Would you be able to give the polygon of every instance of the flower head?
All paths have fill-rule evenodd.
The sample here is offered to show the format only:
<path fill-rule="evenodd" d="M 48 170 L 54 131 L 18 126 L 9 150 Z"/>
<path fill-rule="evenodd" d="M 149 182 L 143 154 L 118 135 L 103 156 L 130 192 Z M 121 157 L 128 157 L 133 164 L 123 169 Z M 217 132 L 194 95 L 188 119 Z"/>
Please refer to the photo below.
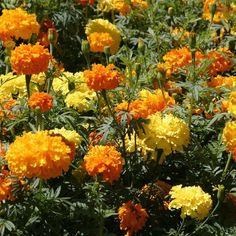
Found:
<path fill-rule="evenodd" d="M 10 61 L 13 71 L 17 74 L 23 74 L 27 75 L 38 74 L 41 72 L 43 72 L 47 71 L 49 62 L 52 57 L 47 49 L 37 43 L 37 44 L 33 45 L 29 44 L 26 45 L 22 44 L 14 49 L 12 52 Z"/>
<path fill-rule="evenodd" d="M 92 70 L 85 70 L 84 73 L 85 80 L 89 88 L 94 90 L 95 91 L 100 91 L 104 90 L 115 89 L 123 79 L 123 77 L 120 73 L 120 72 L 116 70 L 114 65 L 112 64 L 110 64 L 107 66 L 106 67 L 100 64 L 93 64 L 92 66 Z"/>
<path fill-rule="evenodd" d="M 62 135 L 65 139 L 72 143 L 73 143 L 77 146 L 81 143 L 82 139 L 82 138 L 76 131 L 72 130 L 68 130 L 63 127 L 63 128 L 60 129 L 56 128 L 52 130 L 49 131 L 49 134 L 58 134 Z"/>
<path fill-rule="evenodd" d="M 139 204 L 135 204 L 131 201 L 129 201 L 127 202 L 122 204 L 118 211 L 118 215 L 120 222 L 120 229 L 123 230 L 127 231 L 127 234 L 125 235 L 132 236 L 132 234 L 137 232 L 143 228 L 145 226 L 148 216 L 147 212 L 145 208 L 142 208 L 142 205 L 138 203 Z"/>
<path fill-rule="evenodd" d="M 170 195 L 173 200 L 169 203 L 169 209 L 181 209 L 181 218 L 183 219 L 189 216 L 194 219 L 201 220 L 202 220 L 207 217 L 212 206 L 212 200 L 210 195 L 202 190 L 200 186 L 195 186 L 183 187 L 182 189 L 182 185 L 178 185 L 173 187 L 170 191 Z"/>
<path fill-rule="evenodd" d="M 17 136 L 14 142 L 10 145 L 5 157 L 8 162 L 8 166 L 12 173 L 20 177 L 24 176 L 28 178 L 37 177 L 43 179 L 47 179 L 54 178 L 60 176 L 64 172 L 68 171 L 71 162 L 74 157 L 74 152 L 61 135 L 49 135 L 49 131 L 39 131 L 36 133 L 25 133 L 21 136 Z"/>
<path fill-rule="evenodd" d="M 95 176 L 99 174 L 102 174 L 103 180 L 110 183 L 114 181 L 119 179 L 122 169 L 122 158 L 120 153 L 116 150 L 114 146 L 103 146 L 97 145 L 99 146 L 92 146 L 84 158 L 84 165 L 86 170 L 90 176 Z"/>
<path fill-rule="evenodd" d="M 120 34 L 120 32 L 116 26 L 111 23 L 107 20 L 101 19 L 96 19 L 94 20 L 90 20 L 88 24 L 87 23 L 85 32 L 88 38 L 88 39 L 92 44 L 92 48 L 90 44 L 90 46 L 92 49 L 104 46 L 110 46 L 111 53 L 114 54 L 118 51 L 121 39 Z M 97 41 L 102 39 L 102 42 Z M 99 37 L 97 34 L 101 34 Z M 98 33 L 96 34 L 92 34 L 94 33 Z"/>
<path fill-rule="evenodd" d="M 226 76 L 228 77 L 224 76 L 218 75 L 217 76 L 213 78 L 208 82 L 208 86 L 211 87 L 217 87 L 215 88 L 222 87 L 227 87 L 231 88 L 236 86 L 236 76 Z"/>
<path fill-rule="evenodd" d="M 236 146 L 236 121 L 232 121 L 227 123 L 226 124 L 223 130 L 223 141 L 226 146 L 226 147 L 229 152 L 233 152 L 235 150 Z"/>
<path fill-rule="evenodd" d="M 123 111 L 127 111 L 131 114 L 134 119 L 145 118 L 146 118 L 150 115 L 163 110 L 168 106 L 174 105 L 176 103 L 175 102 L 174 98 L 170 97 L 168 93 L 167 92 L 163 92 L 159 89 L 152 92 L 144 89 L 139 92 L 140 98 L 130 103 L 127 102 L 123 102 L 119 104 L 116 108 L 116 112 Z"/>
<path fill-rule="evenodd" d="M 36 15 L 27 13 L 26 11 L 20 8 L 15 8 L 17 9 L 3 9 L 2 14 L 0 17 L 0 38 L 4 41 L 10 41 L 15 38 L 16 39 L 17 39 L 21 38 L 26 40 L 31 38 L 32 34 L 38 34 L 40 26 L 39 25 L 36 19 Z"/>
<path fill-rule="evenodd" d="M 50 95 L 46 93 L 42 92 L 36 92 L 31 95 L 28 101 L 28 104 L 31 109 L 37 109 L 37 108 L 42 112 L 46 112 L 50 111 L 53 105 L 53 97 Z"/>

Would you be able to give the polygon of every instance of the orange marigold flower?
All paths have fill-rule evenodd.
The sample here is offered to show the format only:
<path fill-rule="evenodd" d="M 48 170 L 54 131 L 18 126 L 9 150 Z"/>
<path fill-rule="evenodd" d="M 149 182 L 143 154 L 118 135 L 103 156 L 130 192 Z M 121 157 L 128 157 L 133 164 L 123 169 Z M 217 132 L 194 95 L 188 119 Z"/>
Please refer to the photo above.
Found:
<path fill-rule="evenodd" d="M 2 169 L 1 173 L 0 174 L 0 201 L 5 200 L 14 200 L 14 198 L 12 192 L 12 181 L 10 177 L 9 176 L 9 171 Z"/>
<path fill-rule="evenodd" d="M 130 13 L 131 9 L 131 5 L 126 2 L 127 1 L 121 0 L 114 0 L 114 6 L 116 10 L 121 14 L 119 15 L 127 15 L 125 14 Z"/>
<path fill-rule="evenodd" d="M 167 106 L 171 106 L 175 104 L 175 102 L 174 98 L 170 97 L 167 92 L 163 92 L 159 89 L 154 91 L 154 93 L 153 93 L 148 90 L 141 90 L 140 93 L 140 99 L 138 99 L 130 103 L 126 102 L 122 102 L 121 104 L 118 104 L 115 110 L 117 112 L 123 111 L 127 111 L 131 114 L 134 119 L 145 118 L 146 118 L 150 115 L 155 113 L 159 111 L 163 111 Z"/>
<path fill-rule="evenodd" d="M 22 44 L 14 49 L 12 52 L 11 56 L 10 61 L 13 71 L 17 74 L 23 74 L 27 75 L 38 74 L 41 72 L 43 72 L 47 71 L 49 62 L 52 58 L 52 57 L 47 49 L 37 43 L 38 44 L 32 45 L 30 44 L 26 45 Z"/>
<path fill-rule="evenodd" d="M 10 144 L 5 157 L 8 163 L 8 166 L 12 173 L 20 177 L 24 176 L 28 178 L 37 177 L 43 179 L 47 179 L 54 178 L 60 176 L 64 172 L 68 171 L 70 164 L 74 157 L 74 150 L 69 146 L 67 141 L 60 135 L 49 135 L 49 131 L 39 131 L 36 133 L 25 133 L 21 136 L 17 136 L 14 142 Z"/>
<path fill-rule="evenodd" d="M 104 47 L 109 46 L 110 48 L 113 44 L 113 40 L 114 41 L 112 37 L 111 37 L 109 33 L 103 33 L 93 32 L 95 33 L 91 33 L 87 38 L 90 45 L 90 51 L 93 52 L 104 52 Z"/>
<path fill-rule="evenodd" d="M 185 47 L 178 49 L 173 49 L 167 53 L 163 56 L 164 63 L 162 63 L 158 64 L 158 68 L 160 71 L 164 71 L 167 75 L 168 76 L 176 72 L 180 69 L 191 65 L 192 61 L 192 58 L 191 51 L 189 48 Z M 204 55 L 199 51 L 197 51 L 196 54 L 196 62 L 197 64 L 201 61 L 200 60 L 204 58 Z"/>
<path fill-rule="evenodd" d="M 29 14 L 24 10 L 20 8 L 15 8 L 17 9 L 5 9 L 2 11 L 2 15 L 0 17 L 0 38 L 4 41 L 9 41 L 13 39 L 17 39 L 21 38 L 26 40 L 31 38 L 32 34 L 38 34 L 40 28 L 38 23 L 36 19 L 36 15 L 34 14 Z"/>
<path fill-rule="evenodd" d="M 119 179 L 122 169 L 122 158 L 120 152 L 117 151 L 114 146 L 103 146 L 99 145 L 97 146 L 92 146 L 89 150 L 87 154 L 84 158 L 84 165 L 86 170 L 90 176 L 95 176 L 99 174 L 102 174 L 103 180 L 110 183 L 114 181 Z"/>
<path fill-rule="evenodd" d="M 219 75 L 213 78 L 208 82 L 208 86 L 211 87 L 223 87 L 223 86 L 231 88 L 236 86 L 236 76 L 229 76 L 227 77 Z"/>
<path fill-rule="evenodd" d="M 118 211 L 118 215 L 120 220 L 120 229 L 123 230 L 127 231 L 127 236 L 132 236 L 133 233 L 135 233 L 144 227 L 146 223 L 148 216 L 147 212 L 145 208 L 144 207 L 143 209 L 141 204 L 135 204 L 130 201 L 127 202 L 122 204 Z"/>
<path fill-rule="evenodd" d="M 115 89 L 123 79 L 123 77 L 120 72 L 116 70 L 114 65 L 112 64 L 110 64 L 107 66 L 106 67 L 100 64 L 93 64 L 92 66 L 92 70 L 85 70 L 84 73 L 84 77 L 88 87 L 96 91 L 100 91 L 104 90 Z"/>
<path fill-rule="evenodd" d="M 229 71 L 233 66 L 234 64 L 232 60 L 233 54 L 232 52 L 225 48 L 221 48 L 221 49 L 211 51 L 205 56 L 210 60 L 212 60 L 212 64 L 210 65 L 208 73 L 212 76 L 216 76 L 218 73 L 223 72 Z"/>
<path fill-rule="evenodd" d="M 32 94 L 28 101 L 28 104 L 31 109 L 40 109 L 41 112 L 47 112 L 52 109 L 53 103 L 53 97 L 50 95 L 46 93 L 42 92 L 37 92 Z"/>

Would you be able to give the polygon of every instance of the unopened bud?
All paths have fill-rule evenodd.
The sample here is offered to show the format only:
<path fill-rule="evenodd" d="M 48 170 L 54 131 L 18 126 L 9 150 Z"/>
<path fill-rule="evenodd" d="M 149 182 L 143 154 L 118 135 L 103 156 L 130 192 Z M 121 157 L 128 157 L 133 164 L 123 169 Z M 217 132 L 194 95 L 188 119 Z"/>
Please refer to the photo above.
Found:
<path fill-rule="evenodd" d="M 49 28 L 48 31 L 48 37 L 49 43 L 54 45 L 56 43 L 57 39 L 57 33 L 55 29 L 56 28 Z"/>
<path fill-rule="evenodd" d="M 224 200 L 225 192 L 225 187 L 223 185 L 219 185 L 218 187 L 217 198 L 219 201 L 220 202 L 222 202 Z"/>
<path fill-rule="evenodd" d="M 174 11 L 173 7 L 169 7 L 168 10 L 168 14 L 171 16 L 173 16 Z"/>
<path fill-rule="evenodd" d="M 143 55 L 145 50 L 145 45 L 143 39 L 139 38 L 138 43 L 138 49 Z"/>
<path fill-rule="evenodd" d="M 139 63 L 135 63 L 135 70 L 137 78 L 139 78 L 141 71 L 141 64 Z"/>
<path fill-rule="evenodd" d="M 111 53 L 110 52 L 110 47 L 109 46 L 105 46 L 104 49 L 104 54 L 108 57 L 109 57 Z"/>

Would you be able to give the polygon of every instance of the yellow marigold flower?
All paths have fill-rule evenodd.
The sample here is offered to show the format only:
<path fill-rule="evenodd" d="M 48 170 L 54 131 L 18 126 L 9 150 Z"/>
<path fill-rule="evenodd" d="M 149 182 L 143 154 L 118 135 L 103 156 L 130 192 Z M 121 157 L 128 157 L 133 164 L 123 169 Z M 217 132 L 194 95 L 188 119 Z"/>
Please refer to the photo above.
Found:
<path fill-rule="evenodd" d="M 203 16 L 202 16 L 204 19 L 211 20 L 211 7 L 215 2 L 216 6 L 216 11 L 213 18 L 213 22 L 218 23 L 220 23 L 222 19 L 223 20 L 226 20 L 229 16 L 235 12 L 235 7 L 234 9 L 233 4 L 231 4 L 228 6 L 227 6 L 222 2 L 224 1 L 218 0 L 206 0 L 204 1 L 203 12 Z"/>
<path fill-rule="evenodd" d="M 183 219 L 189 216 L 194 219 L 201 220 L 202 220 L 207 217 L 211 208 L 212 208 L 212 200 L 210 195 L 202 190 L 200 186 L 193 186 L 183 187 L 182 189 L 182 185 L 178 185 L 173 187 L 172 188 L 169 194 L 173 200 L 170 202 L 168 208 L 171 209 L 181 209 L 181 218 Z"/>
<path fill-rule="evenodd" d="M 11 72 L 5 75 L 0 75 L 0 94 L 4 96 L 9 98 L 13 96 L 11 95 L 17 95 L 18 97 L 22 97 L 26 95 L 27 91 L 26 90 L 25 76 L 23 75 L 14 75 Z M 31 92 L 35 92 L 37 91 L 37 87 L 32 83 L 31 82 L 30 87 Z"/>
<path fill-rule="evenodd" d="M 38 34 L 40 26 L 39 25 L 36 19 L 36 15 L 27 13 L 26 11 L 20 8 L 15 8 L 17 9 L 5 9 L 2 11 L 2 15 L 0 17 L 0 38 L 4 41 L 9 41 L 13 39 L 17 39 L 21 38 L 26 40 L 30 38 L 32 34 Z"/>
<path fill-rule="evenodd" d="M 133 118 L 136 119 L 142 118 L 146 118 L 150 115 L 163 110 L 167 107 L 175 104 L 175 102 L 174 98 L 170 97 L 168 93 L 167 92 L 163 92 L 159 89 L 152 92 L 144 89 L 139 92 L 140 98 L 128 104 L 128 102 L 124 102 L 118 105 L 115 110 L 117 112 L 124 110 L 122 111 L 129 111 Z"/>
<path fill-rule="evenodd" d="M 165 157 L 173 152 L 178 152 L 183 151 L 183 147 L 188 145 L 190 137 L 190 132 L 187 124 L 183 120 L 176 117 L 171 114 L 167 114 L 162 117 L 161 113 L 157 112 L 157 113 L 153 114 L 148 117 L 149 123 L 143 125 L 144 133 L 141 130 L 139 133 L 139 139 L 143 140 L 144 146 L 141 146 L 142 152 L 145 153 L 145 149 L 154 150 L 150 153 L 152 154 L 152 158 L 156 159 L 155 150 L 158 149 L 162 149 L 163 151 L 161 158 L 159 162 L 162 163 L 165 159 Z"/>
<path fill-rule="evenodd" d="M 56 128 L 52 130 L 49 131 L 49 134 L 58 134 L 62 135 L 65 139 L 72 143 L 73 143 L 77 146 L 81 144 L 82 138 L 76 131 L 72 130 L 68 130 L 63 127 L 63 128 L 60 129 Z"/>
<path fill-rule="evenodd" d="M 10 61 L 13 71 L 17 74 L 23 74 L 27 75 L 38 74 L 41 72 L 43 72 L 47 71 L 49 62 L 52 58 L 52 57 L 47 49 L 37 43 L 37 44 L 33 45 L 29 44 L 26 45 L 22 44 L 14 49 L 12 52 L 11 56 Z"/>
<path fill-rule="evenodd" d="M 208 86 L 211 87 L 227 87 L 231 88 L 236 86 L 236 76 L 230 76 L 226 77 L 226 76 L 217 75 L 217 76 L 213 78 L 208 82 Z"/>
<path fill-rule="evenodd" d="M 67 107 L 71 107 L 75 109 L 79 112 L 86 112 L 94 109 L 95 107 L 95 103 L 97 98 L 95 93 L 91 91 L 82 92 L 78 91 L 75 91 L 68 94 L 65 99 L 65 103 Z"/>
<path fill-rule="evenodd" d="M 226 48 L 220 48 L 220 49 L 209 52 L 206 56 L 206 58 L 212 61 L 211 65 L 210 65 L 208 73 L 212 76 L 216 76 L 218 73 L 223 72 L 229 71 L 233 66 L 234 64 L 232 59 L 233 55 L 233 53 Z"/>
<path fill-rule="evenodd" d="M 228 112 L 232 113 L 235 117 L 236 115 L 236 91 L 232 91 L 234 92 L 231 92 L 229 99 L 228 108 Z"/>
<path fill-rule="evenodd" d="M 134 232 L 135 233 L 142 229 L 145 225 L 148 217 L 148 214 L 145 208 L 142 208 L 142 205 L 138 203 L 136 204 L 135 205 L 132 201 L 128 201 L 128 202 L 122 204 L 118 211 L 118 215 L 120 222 L 120 229 L 123 230 L 127 231 L 127 236 L 132 236 Z"/>
<path fill-rule="evenodd" d="M 148 2 L 144 0 L 131 0 L 132 6 L 135 7 L 142 8 L 143 9 L 147 9 L 148 7 Z"/>
<path fill-rule="evenodd" d="M 100 64 L 93 64 L 92 66 L 92 70 L 85 70 L 84 73 L 85 80 L 89 88 L 95 90 L 93 91 L 98 91 L 115 89 L 123 79 L 123 76 L 116 70 L 114 65 L 112 64 L 107 65 L 106 67 Z"/>
<path fill-rule="evenodd" d="M 114 0 L 99 0 L 97 6 L 98 10 L 104 12 L 109 12 L 115 9 L 114 4 Z"/>
<path fill-rule="evenodd" d="M 90 51 L 93 52 L 99 52 L 103 53 L 104 51 L 104 47 L 108 46 L 110 49 L 113 44 L 113 40 L 109 33 L 103 33 L 93 32 L 95 33 L 91 33 L 88 37 L 88 41 L 90 45 Z"/>
<path fill-rule="evenodd" d="M 46 80 L 46 76 L 45 73 L 42 72 L 38 74 L 33 74 L 31 78 L 31 82 L 40 86 L 45 84 Z"/>
<path fill-rule="evenodd" d="M 97 145 L 99 146 L 92 146 L 84 158 L 84 165 L 86 170 L 90 176 L 95 176 L 99 174 L 102 174 L 103 180 L 110 183 L 114 181 L 119 179 L 122 169 L 122 158 L 120 153 L 116 150 L 114 146 L 103 146 Z"/>
<path fill-rule="evenodd" d="M 53 105 L 53 97 L 50 95 L 46 93 L 42 92 L 36 92 L 38 93 L 33 93 L 30 97 L 28 101 L 28 106 L 32 109 L 38 109 L 42 112 L 46 112 L 50 111 Z"/>
<path fill-rule="evenodd" d="M 66 143 L 64 138 L 60 135 L 55 135 L 53 136 L 49 135 L 48 131 L 39 131 L 36 133 L 25 133 L 21 136 L 17 136 L 14 142 L 10 144 L 5 157 L 8 162 L 8 166 L 12 173 L 20 177 L 24 176 L 28 178 L 37 177 L 43 179 L 47 179 L 54 178 L 60 176 L 64 172 L 68 171 L 70 164 L 74 157 L 74 153 L 71 147 Z"/>
<path fill-rule="evenodd" d="M 0 100 L 0 122 L 5 119 L 14 119 L 15 116 L 13 111 L 12 110 L 16 105 L 17 104 L 15 100 L 11 98 L 3 97 L 1 95 Z"/>
<path fill-rule="evenodd" d="M 232 122 L 228 122 L 225 126 L 223 130 L 223 141 L 226 146 L 226 147 L 229 152 L 233 152 L 234 148 L 235 150 L 236 144 L 236 121 L 230 121 Z"/>
<path fill-rule="evenodd" d="M 179 28 L 175 27 L 177 28 L 171 29 L 171 33 L 173 37 L 177 40 L 183 40 L 190 37 L 191 35 L 191 33 L 187 31 L 186 32 L 183 28 Z"/>
<path fill-rule="evenodd" d="M 93 20 L 90 20 L 88 24 L 86 26 L 85 32 L 88 38 L 92 33 L 98 32 L 96 33 L 105 33 L 109 34 L 111 39 L 113 40 L 112 44 L 110 44 L 110 39 L 109 41 L 109 45 L 103 45 L 106 46 L 110 46 L 111 54 L 115 54 L 118 51 L 121 40 L 120 32 L 116 26 L 111 23 L 107 20 L 101 19 L 97 19 Z"/>

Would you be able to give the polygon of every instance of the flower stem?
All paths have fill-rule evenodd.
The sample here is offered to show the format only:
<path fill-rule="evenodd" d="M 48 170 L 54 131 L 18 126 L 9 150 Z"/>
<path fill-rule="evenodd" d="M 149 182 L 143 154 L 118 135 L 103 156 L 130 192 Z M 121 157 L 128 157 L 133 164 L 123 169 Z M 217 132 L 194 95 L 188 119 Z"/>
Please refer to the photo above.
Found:
<path fill-rule="evenodd" d="M 228 156 L 228 157 L 224 170 L 222 174 L 222 176 L 221 180 L 224 180 L 225 177 L 230 164 L 232 158 L 230 153 Z"/>
<path fill-rule="evenodd" d="M 27 95 L 29 99 L 30 97 L 30 87 L 31 75 L 25 75 L 25 79 L 26 83 Z"/>

